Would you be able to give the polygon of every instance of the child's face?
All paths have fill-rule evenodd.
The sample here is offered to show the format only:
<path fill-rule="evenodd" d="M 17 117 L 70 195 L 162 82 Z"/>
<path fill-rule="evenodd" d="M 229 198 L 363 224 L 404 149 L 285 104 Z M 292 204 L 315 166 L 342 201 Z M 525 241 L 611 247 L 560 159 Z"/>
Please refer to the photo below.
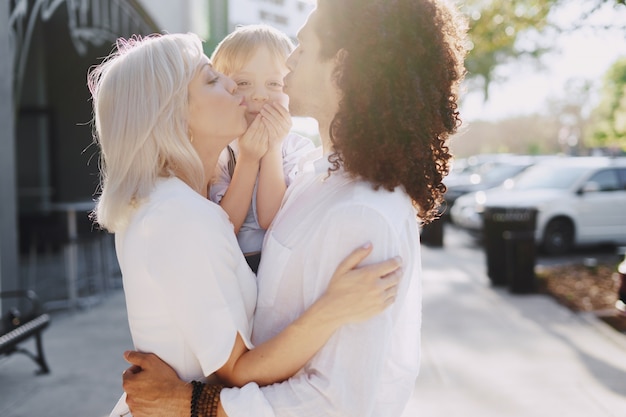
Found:
<path fill-rule="evenodd" d="M 244 96 L 247 105 L 246 118 L 249 125 L 252 122 L 266 102 L 276 102 L 288 108 L 289 100 L 288 96 L 283 92 L 283 79 L 288 70 L 284 62 L 278 61 L 275 58 L 266 47 L 261 47 L 255 52 L 250 60 L 238 71 L 229 75 L 237 84 L 237 92 Z"/>

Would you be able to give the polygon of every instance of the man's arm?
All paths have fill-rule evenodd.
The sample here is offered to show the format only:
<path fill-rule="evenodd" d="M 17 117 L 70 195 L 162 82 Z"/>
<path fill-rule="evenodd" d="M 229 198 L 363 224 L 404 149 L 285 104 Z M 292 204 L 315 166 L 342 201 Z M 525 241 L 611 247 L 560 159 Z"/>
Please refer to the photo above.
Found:
<path fill-rule="evenodd" d="M 124 352 L 124 357 L 132 366 L 123 372 L 123 387 L 126 394 L 126 403 L 132 411 L 134 417 L 186 417 L 190 416 L 193 385 L 179 379 L 174 370 L 157 356 L 151 353 L 144 353 L 133 351 Z M 218 404 L 216 416 L 227 417 L 223 408 Z M 203 414 L 204 410 L 200 410 L 198 417 L 214 417 Z M 167 401 L 162 400 L 167 397 Z"/>
<path fill-rule="evenodd" d="M 190 405 L 192 389 L 192 385 L 179 379 L 174 370 L 157 356 L 151 353 L 144 353 L 132 351 L 124 352 L 124 358 L 132 365 L 122 373 L 123 387 L 127 395 L 126 402 L 135 417 L 151 416 L 189 417 L 190 413 Z M 161 397 L 165 392 L 170 400 L 166 402 L 160 401 Z"/>

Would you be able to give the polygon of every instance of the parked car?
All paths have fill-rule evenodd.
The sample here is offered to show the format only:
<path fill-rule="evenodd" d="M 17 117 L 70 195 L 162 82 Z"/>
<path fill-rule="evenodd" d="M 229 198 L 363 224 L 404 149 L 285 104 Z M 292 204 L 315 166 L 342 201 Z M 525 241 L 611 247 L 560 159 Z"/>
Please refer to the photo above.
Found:
<path fill-rule="evenodd" d="M 481 168 L 483 166 L 497 159 L 512 154 L 479 154 L 463 158 L 454 158 L 451 163 L 451 169 L 449 173 L 445 178 L 444 181 L 448 186 L 462 183 L 466 183 L 470 181 L 470 177 L 478 172 Z"/>
<path fill-rule="evenodd" d="M 538 209 L 535 238 L 537 243 L 543 251 L 549 254 L 563 254 L 569 252 L 574 246 L 605 243 L 626 244 L 626 158 L 594 157 L 569 157 L 547 160 L 536 164 L 502 186 L 461 196 L 456 201 L 451 210 L 452 221 L 459 226 L 475 233 L 481 233 L 483 225 L 482 213 L 486 207 L 526 207 Z"/>
<path fill-rule="evenodd" d="M 505 181 L 514 177 L 537 162 L 548 157 L 544 156 L 534 156 L 504 154 L 500 155 L 493 155 L 488 159 L 484 159 L 479 163 L 475 164 L 471 172 L 463 176 L 458 176 L 448 179 L 443 179 L 448 189 L 444 195 L 445 206 L 444 217 L 449 217 L 448 215 L 455 202 L 460 196 L 473 192 L 485 190 L 502 185 Z"/>

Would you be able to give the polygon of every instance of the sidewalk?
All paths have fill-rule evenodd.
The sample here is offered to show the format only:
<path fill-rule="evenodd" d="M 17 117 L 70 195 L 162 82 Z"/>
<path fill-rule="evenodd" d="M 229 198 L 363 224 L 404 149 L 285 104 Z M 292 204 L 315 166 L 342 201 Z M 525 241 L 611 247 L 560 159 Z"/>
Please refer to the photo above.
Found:
<path fill-rule="evenodd" d="M 403 417 L 552 417 L 560 415 L 571 417 L 626 417 L 626 337 L 594 318 L 575 314 L 542 295 L 511 295 L 504 289 L 492 289 L 485 275 L 484 256 L 481 251 L 465 246 L 462 239 L 446 231 L 444 249 L 423 247 L 424 301 L 422 348 L 422 369 L 412 398 Z M 83 311 L 55 313 L 50 327 L 44 334 L 44 347 L 52 373 L 45 376 L 34 376 L 35 365 L 22 354 L 0 360 L 0 415 L 4 417 L 37 417 L 60 416 L 101 417 L 107 415 L 121 392 L 121 373 L 127 366 L 121 356 L 123 351 L 131 347 L 122 291 L 116 290 L 108 294 L 101 303 Z"/>
<path fill-rule="evenodd" d="M 512 295 L 505 289 L 493 289 L 486 276 L 484 255 L 455 242 L 455 237 L 446 234 L 445 249 L 424 248 L 422 257 L 424 265 L 424 301 L 423 312 L 422 365 L 413 396 L 402 417 L 553 417 L 561 415 L 571 417 L 626 417 L 626 337 L 594 317 L 575 314 L 543 295 Z"/>
<path fill-rule="evenodd" d="M 126 316 L 125 303 L 122 290 L 118 289 L 108 293 L 100 303 L 88 309 L 53 313 L 50 327 L 44 331 L 43 338 L 44 351 L 52 373 L 47 375 L 35 376 L 36 365 L 24 355 L 16 354 L 0 361 L 0 417 L 49 417 L 54 416 L 83 417 L 106 417 L 122 392 L 121 375 L 128 365 L 122 358 L 123 351 L 132 347 Z M 34 343 L 23 344 L 30 349 L 34 348 Z"/>

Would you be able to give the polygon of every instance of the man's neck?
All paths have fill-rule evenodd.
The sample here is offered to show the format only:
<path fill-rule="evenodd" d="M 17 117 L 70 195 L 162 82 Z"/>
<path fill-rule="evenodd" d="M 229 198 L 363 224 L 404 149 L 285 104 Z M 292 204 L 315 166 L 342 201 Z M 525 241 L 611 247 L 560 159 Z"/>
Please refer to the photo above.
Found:
<path fill-rule="evenodd" d="M 330 137 L 330 122 L 324 123 L 319 120 L 319 127 L 320 139 L 324 155 L 325 154 L 330 154 L 333 150 L 333 146 Z"/>

